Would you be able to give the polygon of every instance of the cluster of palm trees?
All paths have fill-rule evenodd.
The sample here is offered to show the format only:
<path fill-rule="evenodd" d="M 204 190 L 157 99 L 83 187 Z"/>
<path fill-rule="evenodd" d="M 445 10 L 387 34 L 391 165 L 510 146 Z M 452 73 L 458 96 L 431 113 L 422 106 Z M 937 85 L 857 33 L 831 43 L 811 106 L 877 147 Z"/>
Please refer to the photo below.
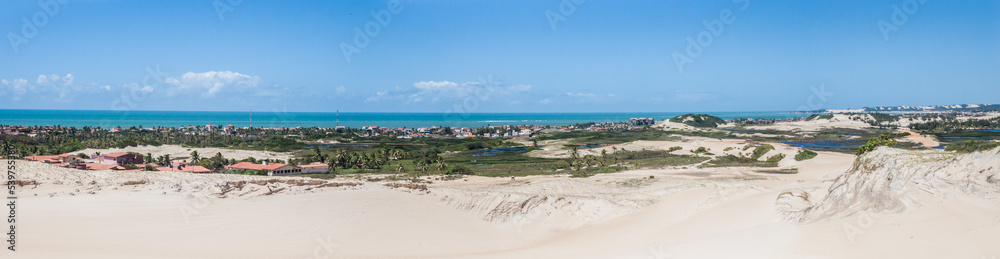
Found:
<path fill-rule="evenodd" d="M 434 161 L 428 160 L 418 160 L 414 162 L 417 171 L 425 172 L 429 170 L 430 168 L 434 168 L 439 171 L 443 171 L 447 169 L 448 165 L 443 158 L 439 157 Z"/>
<path fill-rule="evenodd" d="M 339 150 L 331 157 L 324 153 L 319 149 L 315 147 L 314 152 L 315 153 L 295 161 L 301 163 L 323 162 L 328 164 L 332 167 L 336 167 L 348 169 L 352 168 L 363 169 L 378 169 L 383 167 L 390 161 L 392 161 L 406 158 L 407 154 L 404 150 L 384 148 L 374 152 L 349 152 L 343 149 Z"/>

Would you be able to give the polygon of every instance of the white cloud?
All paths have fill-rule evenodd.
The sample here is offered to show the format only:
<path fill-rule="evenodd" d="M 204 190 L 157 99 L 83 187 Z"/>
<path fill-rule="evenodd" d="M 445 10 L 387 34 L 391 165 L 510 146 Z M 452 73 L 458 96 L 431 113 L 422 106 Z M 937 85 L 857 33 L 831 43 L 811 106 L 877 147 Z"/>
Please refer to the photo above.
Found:
<path fill-rule="evenodd" d="M 72 85 L 74 81 L 74 76 L 71 74 L 67 74 L 63 79 L 63 85 L 66 86 Z"/>
<path fill-rule="evenodd" d="M 0 95 L 5 95 L 10 94 L 12 100 L 20 100 L 20 98 L 30 90 L 33 90 L 33 86 L 29 85 L 27 79 L 15 79 L 12 81 L 4 80 L 0 80 L 0 84 L 2 84 L 4 89 L 0 90 Z"/>
<path fill-rule="evenodd" d="M 414 83 L 414 87 L 423 90 L 434 91 L 449 90 L 453 90 L 457 89 L 458 84 L 453 82 L 445 81 L 423 81 L 421 82 Z M 469 85 L 467 83 L 462 85 Z"/>
<path fill-rule="evenodd" d="M 531 85 L 502 85 L 491 82 L 472 82 L 458 83 L 447 81 L 422 81 L 414 83 L 412 88 L 408 88 L 396 86 L 395 90 L 391 92 L 387 91 L 381 91 L 365 100 L 366 102 L 385 101 L 389 100 L 402 101 L 406 103 L 414 103 L 427 102 L 434 103 L 440 100 L 447 99 L 453 99 L 476 98 L 480 100 L 488 100 L 493 97 L 511 95 L 531 91 Z"/>
<path fill-rule="evenodd" d="M 348 91 L 346 87 L 342 85 L 336 88 L 336 93 L 339 95 L 341 95 L 347 92 Z"/>
<path fill-rule="evenodd" d="M 553 101 L 549 98 L 545 98 L 541 100 L 538 102 L 541 104 L 548 104 L 552 102 Z"/>
<path fill-rule="evenodd" d="M 109 85 L 103 85 L 105 86 L 100 86 L 100 88 L 110 91 L 111 90 L 111 86 Z"/>
<path fill-rule="evenodd" d="M 373 102 L 387 100 L 391 100 L 395 99 L 398 100 L 400 96 L 395 96 L 389 95 L 389 91 L 380 91 L 376 93 L 376 95 L 370 97 L 365 100 L 365 102 Z"/>
<path fill-rule="evenodd" d="M 568 92 L 565 94 L 569 96 L 582 97 L 594 97 L 597 95 L 590 93 L 576 93 Z"/>
<path fill-rule="evenodd" d="M 242 91 L 251 88 L 257 87 L 261 81 L 259 77 L 246 75 L 230 71 L 208 71 L 210 72 L 198 73 L 190 72 L 182 74 L 180 78 L 170 77 L 164 80 L 164 83 L 175 86 L 168 91 L 168 95 L 174 95 L 179 93 L 194 94 L 199 94 L 203 97 L 211 97 L 222 91 Z"/>

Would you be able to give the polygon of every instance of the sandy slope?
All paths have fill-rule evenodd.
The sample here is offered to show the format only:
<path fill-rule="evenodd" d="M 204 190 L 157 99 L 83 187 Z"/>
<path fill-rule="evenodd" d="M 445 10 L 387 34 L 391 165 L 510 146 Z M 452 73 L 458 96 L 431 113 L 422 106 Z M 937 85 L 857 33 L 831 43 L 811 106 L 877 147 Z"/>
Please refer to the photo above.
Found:
<path fill-rule="evenodd" d="M 851 120 L 848 115 L 840 114 L 835 114 L 832 119 L 818 119 L 810 121 L 782 122 L 769 125 L 751 126 L 747 126 L 746 128 L 754 130 L 770 130 L 793 131 L 818 131 L 822 129 L 842 128 L 857 129 L 862 129 L 871 128 L 871 125 L 860 121 Z"/>
<path fill-rule="evenodd" d="M 393 189 L 371 181 L 354 186 L 317 187 L 329 183 L 358 183 L 349 179 L 313 182 L 287 178 L 163 173 L 85 172 L 20 161 L 23 179 L 37 180 L 40 184 L 23 186 L 18 258 L 471 258 L 862 258 L 909 257 L 988 258 L 1000 252 L 1000 199 L 999 150 L 957 157 L 940 151 L 903 151 L 880 148 L 855 168 L 852 155 L 821 152 L 816 159 L 804 161 L 785 160 L 782 165 L 801 169 L 794 175 L 758 173 L 752 168 L 634 170 L 585 178 L 542 176 L 509 179 L 476 177 L 432 183 L 427 192 L 401 188 Z M 865 190 L 874 191 L 872 201 L 851 195 Z M 219 195 L 233 183 L 248 182 L 244 187 Z M 124 185 L 138 180 L 144 184 Z M 651 143 L 630 143 L 639 147 Z"/>

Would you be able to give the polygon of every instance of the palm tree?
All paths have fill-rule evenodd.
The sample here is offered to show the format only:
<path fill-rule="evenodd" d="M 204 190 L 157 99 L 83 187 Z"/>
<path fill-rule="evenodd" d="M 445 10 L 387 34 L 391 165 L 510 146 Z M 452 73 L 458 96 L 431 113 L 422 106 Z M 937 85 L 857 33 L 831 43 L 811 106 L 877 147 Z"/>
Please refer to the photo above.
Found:
<path fill-rule="evenodd" d="M 424 172 L 426 172 L 428 168 L 428 166 L 425 162 L 421 161 L 419 161 L 416 166 L 417 170 Z"/>
<path fill-rule="evenodd" d="M 313 161 L 311 162 L 322 162 L 326 160 L 326 157 L 318 147 L 314 147 L 314 153 L 312 157 Z"/>
<path fill-rule="evenodd" d="M 195 150 L 196 151 L 192 151 L 190 155 L 191 155 L 191 160 L 189 160 L 193 163 L 198 163 L 201 159 L 199 156 L 198 152 Z"/>
<path fill-rule="evenodd" d="M 438 160 L 436 164 L 436 166 L 437 170 L 442 171 L 446 169 L 447 168 L 447 164 L 442 160 Z"/>
<path fill-rule="evenodd" d="M 406 171 L 405 167 L 404 167 L 403 163 L 397 163 L 396 170 L 398 173 L 402 173 Z"/>

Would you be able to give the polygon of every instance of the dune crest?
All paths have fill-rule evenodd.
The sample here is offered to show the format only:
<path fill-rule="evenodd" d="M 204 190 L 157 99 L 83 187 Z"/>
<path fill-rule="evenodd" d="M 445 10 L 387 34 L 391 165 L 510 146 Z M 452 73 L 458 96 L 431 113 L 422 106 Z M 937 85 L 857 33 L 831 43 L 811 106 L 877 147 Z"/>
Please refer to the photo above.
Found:
<path fill-rule="evenodd" d="M 796 222 L 814 222 L 849 216 L 856 213 L 865 212 L 882 213 L 880 212 L 899 213 L 918 206 L 930 199 L 943 199 L 953 195 L 971 199 L 989 199 L 994 200 L 1000 197 L 1000 148 L 992 150 L 959 155 L 938 151 L 908 151 L 883 147 L 860 157 L 852 168 L 835 179 L 824 198 L 801 210 L 784 211 L 783 216 L 785 220 Z M 790 208 L 801 207 L 801 202 L 808 202 L 808 196 L 789 192 L 778 197 L 777 208 Z"/>

